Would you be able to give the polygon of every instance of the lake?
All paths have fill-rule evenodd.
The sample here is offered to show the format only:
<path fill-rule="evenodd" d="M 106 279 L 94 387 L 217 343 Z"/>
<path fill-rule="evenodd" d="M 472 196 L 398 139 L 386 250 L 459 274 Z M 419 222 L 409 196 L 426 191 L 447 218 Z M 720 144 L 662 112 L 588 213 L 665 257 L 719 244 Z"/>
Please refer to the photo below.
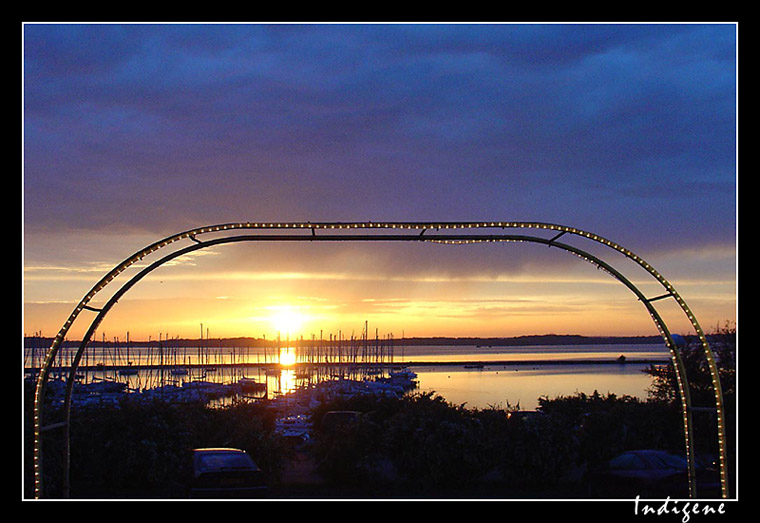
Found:
<path fill-rule="evenodd" d="M 669 354 L 664 344 L 625 345 L 621 344 L 601 344 L 597 345 L 557 345 L 510 347 L 437 347 L 433 346 L 407 347 L 399 360 L 412 362 L 411 368 L 418 374 L 419 390 L 435 392 L 454 404 L 475 408 L 518 406 L 524 410 L 534 410 L 538 405 L 538 399 L 543 396 L 573 395 L 577 392 L 628 395 L 644 399 L 651 384 L 651 377 L 642 371 L 650 365 L 636 361 L 660 361 L 664 364 L 669 363 Z M 482 362 L 483 368 L 467 368 L 465 362 Z M 621 354 L 628 361 L 624 365 L 616 363 Z M 428 362 L 445 362 L 445 365 L 435 365 Z M 427 364 L 415 366 L 413 362 L 425 362 Z M 460 361 L 463 365 L 452 365 Z"/>
<path fill-rule="evenodd" d="M 642 372 L 652 361 L 669 363 L 669 354 L 664 344 L 596 344 L 591 345 L 543 345 L 512 347 L 448 346 L 435 345 L 415 346 L 398 346 L 362 353 L 360 348 L 343 347 L 342 351 L 316 353 L 290 347 L 272 348 L 243 348 L 119 347 L 89 347 L 80 364 L 82 381 L 123 381 L 130 389 L 144 390 L 171 384 L 179 385 L 193 381 L 224 383 L 236 382 L 244 376 L 267 383 L 267 395 L 272 398 L 302 386 L 341 375 L 355 379 L 370 378 L 390 363 L 406 365 L 418 375 L 419 391 L 435 392 L 451 403 L 472 408 L 519 406 L 523 411 L 536 409 L 539 397 L 573 396 L 576 392 L 627 395 L 645 399 L 652 377 Z M 26 349 L 25 367 L 36 366 L 45 349 Z M 325 361 L 334 362 L 363 361 L 359 371 L 325 365 Z M 66 367 L 74 350 L 61 350 L 60 363 Z M 305 372 L 309 362 L 323 364 L 318 371 Z M 618 363 L 620 356 L 625 356 L 625 364 Z"/>

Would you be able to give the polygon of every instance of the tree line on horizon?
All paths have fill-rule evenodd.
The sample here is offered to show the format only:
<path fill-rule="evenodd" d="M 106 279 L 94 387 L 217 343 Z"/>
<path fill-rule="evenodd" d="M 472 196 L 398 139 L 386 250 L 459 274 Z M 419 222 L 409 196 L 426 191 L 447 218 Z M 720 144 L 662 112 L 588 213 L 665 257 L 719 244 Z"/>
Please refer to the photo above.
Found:
<path fill-rule="evenodd" d="M 382 339 L 385 342 L 390 341 L 407 345 L 457 345 L 464 346 L 475 345 L 481 347 L 542 345 L 616 344 L 648 344 L 662 342 L 662 337 L 658 335 L 624 336 L 591 336 L 571 334 L 542 334 L 538 335 L 524 335 L 509 337 L 447 336 L 422 336 Z M 140 340 L 129 339 L 129 344 L 133 346 L 154 346 L 160 343 L 189 347 L 214 345 L 225 347 L 270 346 L 277 339 L 241 336 L 237 337 L 201 338 L 179 338 Z M 55 338 L 42 336 L 24 336 L 25 347 L 48 348 Z M 93 339 L 88 343 L 99 346 L 112 346 L 125 344 L 127 340 L 101 340 Z M 65 340 L 61 347 L 70 348 L 77 348 L 82 340 Z M 316 340 L 301 337 L 287 341 L 291 344 L 311 343 Z M 322 337 L 321 341 L 328 341 Z M 374 341 L 373 337 L 367 341 Z"/>

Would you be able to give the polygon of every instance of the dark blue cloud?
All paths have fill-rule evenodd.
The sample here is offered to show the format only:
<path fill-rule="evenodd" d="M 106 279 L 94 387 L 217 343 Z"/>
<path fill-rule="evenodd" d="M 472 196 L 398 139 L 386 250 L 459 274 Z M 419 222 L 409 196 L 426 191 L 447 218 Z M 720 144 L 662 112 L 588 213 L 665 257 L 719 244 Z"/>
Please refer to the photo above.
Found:
<path fill-rule="evenodd" d="M 545 25 L 124 25 L 26 25 L 24 30 L 25 194 L 27 228 L 94 227 L 115 223 L 166 232 L 200 224 L 241 219 L 325 220 L 334 219 L 528 219 L 569 223 L 614 236 L 646 229 L 648 237 L 679 237 L 715 242 L 733 238 L 735 224 L 736 28 L 732 25 L 549 24 Z"/>

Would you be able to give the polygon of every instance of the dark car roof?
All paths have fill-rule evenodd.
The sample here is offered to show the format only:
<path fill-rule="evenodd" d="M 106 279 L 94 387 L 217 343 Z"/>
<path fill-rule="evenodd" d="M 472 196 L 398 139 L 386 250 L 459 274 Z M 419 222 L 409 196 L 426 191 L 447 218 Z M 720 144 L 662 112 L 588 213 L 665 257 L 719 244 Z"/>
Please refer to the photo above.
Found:
<path fill-rule="evenodd" d="M 672 452 L 659 450 L 632 450 L 624 452 L 612 459 L 609 463 L 614 468 L 621 468 L 638 467 L 643 466 L 649 469 L 687 469 L 688 463 L 684 456 Z"/>
<path fill-rule="evenodd" d="M 207 453 L 211 452 L 218 453 L 226 452 L 235 453 L 244 453 L 245 451 L 236 448 L 218 447 L 208 447 L 206 448 L 199 448 L 193 449 L 193 453 Z"/>
<path fill-rule="evenodd" d="M 243 450 L 231 448 L 200 448 L 193 450 L 196 468 L 201 471 L 207 472 L 215 470 L 245 469 L 258 470 L 258 467 L 251 457 Z"/>

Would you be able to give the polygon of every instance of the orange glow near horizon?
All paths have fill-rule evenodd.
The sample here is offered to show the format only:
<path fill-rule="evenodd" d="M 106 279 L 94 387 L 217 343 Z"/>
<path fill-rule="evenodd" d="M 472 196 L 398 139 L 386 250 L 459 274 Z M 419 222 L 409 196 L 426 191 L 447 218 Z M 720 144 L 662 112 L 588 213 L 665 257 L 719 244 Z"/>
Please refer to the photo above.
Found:
<path fill-rule="evenodd" d="M 481 250 L 470 270 L 470 259 L 448 266 L 435 247 L 412 246 L 392 256 L 383 251 L 339 253 L 322 249 L 317 256 L 266 249 L 273 256 L 254 268 L 241 269 L 242 263 L 249 263 L 250 250 L 223 250 L 162 267 L 119 300 L 98 328 L 96 338 L 123 339 L 128 331 L 132 340 L 171 338 L 197 339 L 199 324 L 210 330 L 210 338 L 250 337 L 282 340 L 336 335 L 360 337 L 366 320 L 370 327 L 368 336 L 407 337 L 508 337 L 537 334 L 575 334 L 587 336 L 624 336 L 657 335 L 657 331 L 643 305 L 623 285 L 585 263 L 558 267 L 538 265 L 516 270 L 496 259 L 490 273 L 485 256 L 493 251 Z M 72 269 L 46 268 L 31 264 L 24 271 L 23 334 L 55 337 L 79 299 L 100 276 L 100 270 L 85 275 Z M 732 251 L 711 251 L 703 256 L 689 257 L 698 268 L 715 266 L 713 279 L 699 279 L 687 273 L 671 280 L 707 331 L 724 322 L 736 322 L 736 277 L 724 268 L 735 258 Z M 67 334 L 67 340 L 81 339 L 96 313 L 83 310 Z M 681 310 L 671 311 L 664 319 L 673 333 L 688 334 L 691 327 Z M 683 256 L 660 256 L 668 274 L 682 270 Z M 655 284 L 642 284 L 643 294 L 655 296 L 662 292 Z M 94 307 L 102 306 L 107 296 L 89 303 Z M 658 310 L 667 303 L 658 301 Z"/>
<path fill-rule="evenodd" d="M 402 299 L 369 301 L 361 300 L 328 301 L 318 305 L 301 305 L 296 297 L 289 305 L 257 305 L 250 300 L 217 299 L 211 298 L 202 299 L 120 300 L 99 327 L 95 337 L 99 339 L 104 332 L 107 341 L 117 337 L 123 340 L 128 331 L 132 340 L 157 340 L 159 336 L 194 339 L 198 337 L 198 325 L 203 324 L 211 339 L 239 337 L 263 338 L 273 341 L 280 338 L 282 343 L 300 338 L 308 339 L 341 335 L 346 339 L 361 336 L 366 320 L 369 324 L 369 337 L 373 339 L 378 328 L 380 338 L 389 335 L 393 338 L 445 336 L 452 337 L 508 337 L 536 334 L 574 334 L 592 336 L 656 335 L 657 331 L 642 304 L 627 295 L 622 299 L 602 301 L 593 295 L 583 299 L 554 296 L 543 299 L 518 297 L 502 300 L 477 298 L 467 299 Z M 71 312 L 73 303 L 25 304 L 24 334 L 31 335 L 38 332 L 47 337 L 53 337 Z M 724 321 L 735 321 L 734 317 L 720 315 L 720 308 L 696 300 L 694 307 L 705 331 Z M 70 340 L 81 339 L 95 313 L 84 311 L 66 336 Z M 688 334 L 691 328 L 684 315 L 675 311 L 666 320 L 672 332 Z M 706 309 L 716 321 L 703 321 L 699 313 Z"/>

